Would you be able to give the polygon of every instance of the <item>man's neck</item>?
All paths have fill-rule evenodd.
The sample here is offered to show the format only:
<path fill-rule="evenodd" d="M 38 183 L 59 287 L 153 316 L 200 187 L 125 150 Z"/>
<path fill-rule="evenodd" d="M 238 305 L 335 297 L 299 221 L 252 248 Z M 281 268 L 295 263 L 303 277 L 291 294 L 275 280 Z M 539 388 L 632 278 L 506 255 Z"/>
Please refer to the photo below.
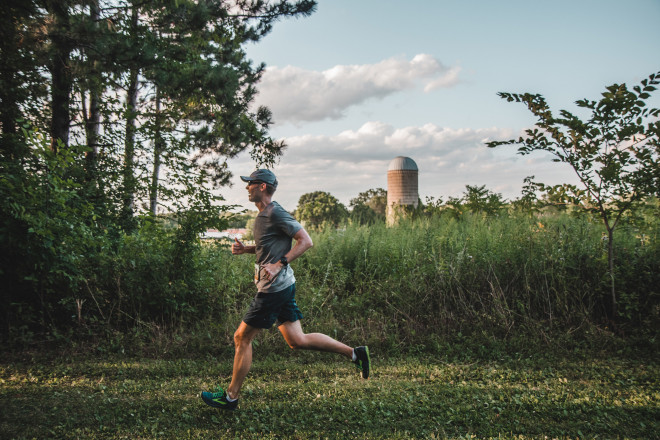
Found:
<path fill-rule="evenodd" d="M 259 212 L 263 211 L 272 201 L 272 197 L 266 196 L 264 196 L 261 201 L 255 203 L 256 206 Z"/>

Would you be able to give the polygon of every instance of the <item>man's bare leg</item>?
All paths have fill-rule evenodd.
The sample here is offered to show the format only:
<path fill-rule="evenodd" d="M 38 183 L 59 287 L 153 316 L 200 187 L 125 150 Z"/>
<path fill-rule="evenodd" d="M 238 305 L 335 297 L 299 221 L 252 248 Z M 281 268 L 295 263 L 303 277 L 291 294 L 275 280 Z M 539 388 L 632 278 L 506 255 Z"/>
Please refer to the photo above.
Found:
<path fill-rule="evenodd" d="M 250 369 L 252 361 L 252 342 L 261 330 L 261 329 L 253 327 L 242 321 L 234 335 L 235 353 L 233 367 L 232 380 L 227 390 L 228 396 L 232 399 L 238 398 L 243 383 Z"/>
<path fill-rule="evenodd" d="M 278 328 L 281 333 L 288 344 L 293 349 L 298 349 L 313 350 L 338 353 L 351 359 L 353 354 L 353 348 L 350 347 L 324 334 L 316 333 L 304 334 L 299 320 L 293 322 L 288 321 L 280 325 Z"/>

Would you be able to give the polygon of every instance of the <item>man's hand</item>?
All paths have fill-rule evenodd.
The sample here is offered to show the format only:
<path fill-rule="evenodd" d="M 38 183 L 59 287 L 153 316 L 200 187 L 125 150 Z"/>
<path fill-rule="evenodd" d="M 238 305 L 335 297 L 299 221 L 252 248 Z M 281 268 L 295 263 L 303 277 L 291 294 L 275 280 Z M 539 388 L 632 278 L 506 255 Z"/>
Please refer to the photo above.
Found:
<path fill-rule="evenodd" d="M 266 279 L 270 280 L 274 279 L 281 270 L 283 266 L 282 265 L 281 263 L 277 262 L 275 263 L 266 263 L 261 266 L 265 272 L 264 277 L 265 275 Z"/>
<path fill-rule="evenodd" d="M 232 254 L 237 255 L 243 254 L 246 253 L 246 248 L 244 244 L 236 238 L 235 237 L 235 241 L 232 245 Z"/>

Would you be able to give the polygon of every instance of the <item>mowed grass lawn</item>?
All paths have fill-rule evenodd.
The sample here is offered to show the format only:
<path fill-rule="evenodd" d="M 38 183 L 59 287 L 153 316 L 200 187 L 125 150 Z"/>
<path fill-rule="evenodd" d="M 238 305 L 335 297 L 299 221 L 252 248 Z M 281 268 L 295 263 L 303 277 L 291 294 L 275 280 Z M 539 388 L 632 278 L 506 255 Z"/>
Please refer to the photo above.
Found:
<path fill-rule="evenodd" d="M 0 439 L 62 438 L 151 438 L 330 439 L 537 438 L 660 438 L 660 369 L 653 355 L 642 360 L 606 355 L 554 356 L 540 349 L 538 355 L 485 356 L 490 359 L 467 355 L 454 359 L 426 356 L 393 358 L 373 353 L 374 369 L 371 380 L 362 380 L 353 365 L 330 354 L 303 352 L 255 353 L 255 361 L 237 411 L 227 413 L 205 406 L 198 393 L 219 383 L 228 384 L 231 371 L 230 358 L 139 359 L 115 355 L 99 357 L 70 355 L 37 360 L 2 361 L 0 373 Z"/>

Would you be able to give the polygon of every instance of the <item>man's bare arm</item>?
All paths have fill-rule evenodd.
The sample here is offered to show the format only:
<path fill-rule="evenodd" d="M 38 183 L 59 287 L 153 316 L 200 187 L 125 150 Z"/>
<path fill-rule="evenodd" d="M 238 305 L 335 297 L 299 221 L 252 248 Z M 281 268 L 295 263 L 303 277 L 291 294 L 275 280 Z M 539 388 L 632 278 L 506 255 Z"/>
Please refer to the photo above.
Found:
<path fill-rule="evenodd" d="M 301 228 L 293 237 L 296 243 L 288 253 L 284 255 L 289 263 L 300 257 L 303 253 L 313 246 L 313 243 L 311 238 L 304 228 Z M 269 278 L 273 278 L 281 271 L 284 266 L 280 261 L 273 263 L 267 263 L 262 265 L 266 272 L 266 276 Z"/>
<path fill-rule="evenodd" d="M 235 237 L 235 241 L 232 245 L 232 254 L 236 255 L 245 254 L 255 254 L 256 252 L 256 246 L 246 246 L 240 241 L 236 238 Z"/>
<path fill-rule="evenodd" d="M 305 229 L 301 228 L 293 237 L 296 242 L 290 251 L 285 255 L 289 263 L 293 261 L 299 257 L 305 252 L 312 247 L 313 247 L 313 243 L 311 238 Z"/>

